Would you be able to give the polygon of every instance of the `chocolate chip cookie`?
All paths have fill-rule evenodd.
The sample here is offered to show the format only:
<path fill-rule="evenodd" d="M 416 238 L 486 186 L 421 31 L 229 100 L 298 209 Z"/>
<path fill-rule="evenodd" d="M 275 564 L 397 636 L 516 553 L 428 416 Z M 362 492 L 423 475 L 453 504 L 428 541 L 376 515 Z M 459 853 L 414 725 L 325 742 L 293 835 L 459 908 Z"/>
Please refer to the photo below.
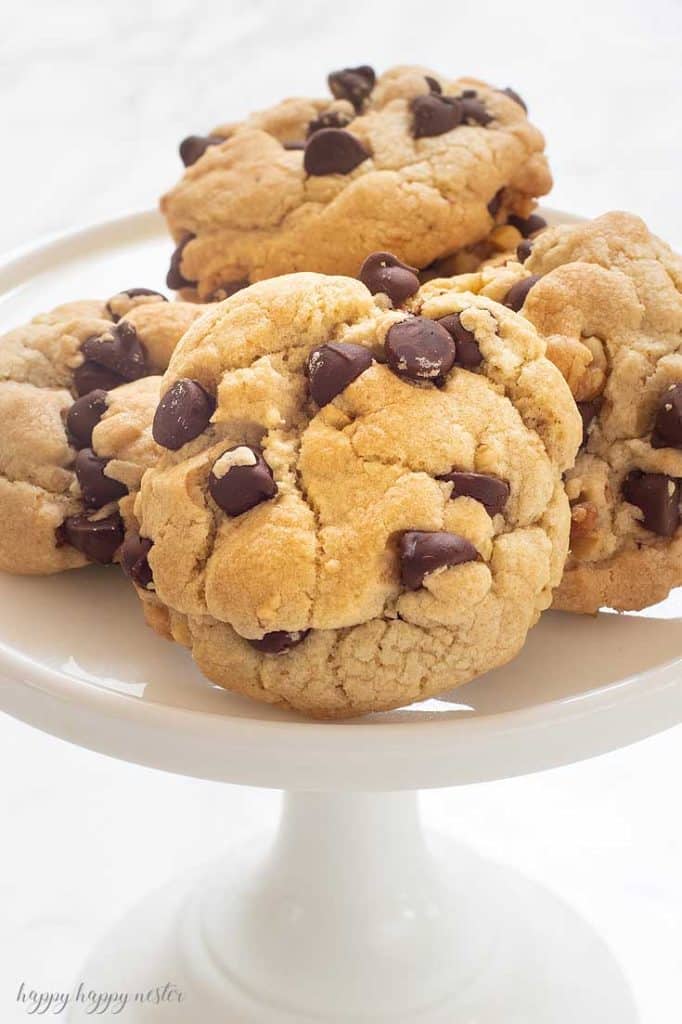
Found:
<path fill-rule="evenodd" d="M 575 467 L 567 473 L 566 484 L 572 507 L 571 551 L 563 581 L 554 598 L 554 607 L 575 612 L 594 612 L 604 605 L 620 610 L 641 609 L 663 600 L 672 588 L 682 584 L 682 259 L 651 233 L 638 217 L 625 213 L 611 213 L 590 222 L 547 229 L 505 263 L 459 279 L 461 287 L 492 297 L 519 311 L 547 338 L 549 356 L 568 380 L 584 422 L 584 440 Z"/>
<path fill-rule="evenodd" d="M 19 574 L 48 574 L 94 562 L 111 563 L 123 540 L 124 523 L 145 466 L 157 456 L 151 436 L 151 420 L 159 398 L 159 372 L 167 366 L 172 350 L 186 328 L 204 311 L 197 304 L 169 303 L 158 293 L 136 288 L 120 293 L 105 303 L 84 301 L 61 306 L 0 338 L 0 416 L 4 431 L 0 447 L 0 569 Z"/>
<path fill-rule="evenodd" d="M 371 67 L 347 68 L 329 75 L 330 99 L 289 99 L 238 124 L 221 126 L 206 136 L 189 136 L 179 147 L 186 170 L 181 180 L 160 202 L 176 245 L 168 275 L 168 286 L 193 299 L 221 300 L 251 282 L 299 270 L 355 275 L 368 252 L 386 250 L 418 269 L 486 238 L 513 218 L 524 222 L 531 214 L 536 200 L 552 186 L 541 133 L 528 121 L 524 101 L 511 89 L 499 89 L 473 79 L 450 79 L 423 68 L 397 67 L 376 78 Z"/>
<path fill-rule="evenodd" d="M 319 717 L 342 717 L 404 705 L 450 688 L 507 661 L 517 653 L 560 578 L 568 546 L 570 513 L 560 474 L 573 464 L 583 429 L 565 380 L 544 355 L 545 344 L 524 318 L 485 298 L 446 288 L 419 295 L 409 285 L 410 270 L 383 252 L 364 267 L 376 293 L 357 280 L 303 273 L 258 283 L 230 298 L 189 329 L 172 358 L 154 418 L 153 435 L 165 454 L 145 473 L 134 510 L 140 528 L 129 553 L 151 623 L 190 648 L 203 673 L 223 687 Z"/>

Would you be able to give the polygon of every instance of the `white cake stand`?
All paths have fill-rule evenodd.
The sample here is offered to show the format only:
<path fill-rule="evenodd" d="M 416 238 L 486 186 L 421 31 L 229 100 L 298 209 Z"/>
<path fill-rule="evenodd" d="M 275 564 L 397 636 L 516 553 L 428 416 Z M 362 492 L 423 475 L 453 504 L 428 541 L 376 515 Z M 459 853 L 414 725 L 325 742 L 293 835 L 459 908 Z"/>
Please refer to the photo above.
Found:
<path fill-rule="evenodd" d="M 131 993 L 125 1019 L 133 1024 L 305 1024 L 315 1022 L 391 1024 L 633 1024 L 638 1018 L 625 980 L 606 946 L 578 915 L 549 892 L 515 872 L 421 829 L 415 791 L 514 776 L 580 760 L 633 742 L 682 721 L 682 601 L 679 593 L 645 615 L 545 616 L 516 662 L 450 694 L 404 710 L 342 724 L 317 724 L 231 695 L 206 684 L 182 649 L 162 642 L 143 626 L 135 596 L 117 570 L 87 569 L 48 579 L 0 578 L 0 708 L 38 728 L 111 756 L 199 778 L 286 790 L 282 819 L 271 836 L 259 837 L 196 874 L 149 896 L 93 953 L 81 974 L 91 989 Z M 65 299 L 110 294 L 125 286 L 160 286 L 169 248 L 156 214 L 144 213 L 72 234 L 11 258 L 0 272 L 0 316 L 4 328 Z M 86 1004 L 71 1004 L 70 1022 L 90 1020 Z M 172 984 L 161 1007 L 155 1003 L 155 989 Z"/>

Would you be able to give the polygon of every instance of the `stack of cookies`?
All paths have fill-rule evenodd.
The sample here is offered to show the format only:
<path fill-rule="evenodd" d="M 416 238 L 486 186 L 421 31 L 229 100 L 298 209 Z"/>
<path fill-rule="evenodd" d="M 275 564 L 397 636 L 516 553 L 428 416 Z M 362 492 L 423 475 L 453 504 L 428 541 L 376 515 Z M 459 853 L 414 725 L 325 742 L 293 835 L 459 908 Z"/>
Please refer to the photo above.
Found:
<path fill-rule="evenodd" d="M 610 213 L 593 221 L 550 227 L 534 208 L 552 186 L 542 138 L 518 93 L 470 79 L 449 80 L 425 68 L 397 67 L 379 77 L 364 65 L 331 73 L 327 99 L 295 99 L 180 144 L 185 173 L 160 202 L 174 241 L 167 281 L 177 300 L 137 286 L 105 300 L 69 303 L 0 338 L 0 411 L 5 427 L 0 448 L 0 569 L 16 573 L 47 574 L 94 564 L 119 563 L 137 590 L 147 620 L 159 633 L 189 648 L 203 673 L 217 685 L 323 719 L 395 708 L 446 691 L 514 658 L 542 612 L 551 606 L 574 613 L 645 608 L 682 583 L 682 260 L 630 213 Z"/>

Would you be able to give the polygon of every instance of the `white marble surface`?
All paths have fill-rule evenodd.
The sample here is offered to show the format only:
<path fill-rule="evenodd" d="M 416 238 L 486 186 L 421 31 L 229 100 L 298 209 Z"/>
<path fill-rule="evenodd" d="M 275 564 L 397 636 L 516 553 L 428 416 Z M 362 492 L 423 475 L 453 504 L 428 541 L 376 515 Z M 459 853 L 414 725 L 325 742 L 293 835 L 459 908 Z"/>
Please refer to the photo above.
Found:
<path fill-rule="evenodd" d="M 682 207 L 678 199 L 682 137 L 674 103 L 680 91 L 682 8 L 678 0 L 508 4 L 504 0 L 354 3 L 209 0 L 201 5 L 182 0 L 120 0 L 114 5 L 81 0 L 26 0 L 3 11 L 0 53 L 3 140 L 1 248 L 26 244 L 46 233 L 150 204 L 179 171 L 175 148 L 179 138 L 289 93 L 316 91 L 332 66 L 369 61 L 379 66 L 410 61 L 514 85 L 528 100 L 533 116 L 546 132 L 557 182 L 552 204 L 589 215 L 620 206 L 638 212 L 665 238 L 682 245 Z M 0 908 L 0 1021 L 12 1024 L 26 1018 L 13 1001 L 19 983 L 66 985 L 95 936 L 154 883 L 199 862 L 275 813 L 277 796 L 169 777 L 79 750 L 2 717 L 0 724 Z M 682 1016 L 682 829 L 679 794 L 682 763 L 679 728 L 637 746 L 581 765 L 511 782 L 429 794 L 423 800 L 427 818 L 543 880 L 584 912 L 612 945 L 630 979 L 644 1024 L 678 1024 Z"/>

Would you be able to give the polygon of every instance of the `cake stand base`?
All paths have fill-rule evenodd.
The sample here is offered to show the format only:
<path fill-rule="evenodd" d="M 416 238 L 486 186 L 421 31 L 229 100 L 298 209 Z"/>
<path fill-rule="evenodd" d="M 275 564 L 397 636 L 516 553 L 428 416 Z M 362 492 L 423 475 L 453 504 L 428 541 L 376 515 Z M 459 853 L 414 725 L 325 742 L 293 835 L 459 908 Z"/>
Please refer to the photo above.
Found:
<path fill-rule="evenodd" d="M 124 993 L 128 1000 L 124 1013 L 129 1024 L 311 1024 L 322 1021 L 343 1024 L 577 1024 L 636 1024 L 637 1014 L 626 983 L 613 956 L 587 923 L 553 894 L 513 870 L 487 860 L 458 843 L 422 831 L 415 794 L 289 794 L 276 836 L 245 844 L 208 869 L 154 893 L 123 919 L 97 948 L 81 973 L 82 991 Z M 92 1008 L 85 999 L 70 1005 L 70 1024 L 92 1019 Z"/>

